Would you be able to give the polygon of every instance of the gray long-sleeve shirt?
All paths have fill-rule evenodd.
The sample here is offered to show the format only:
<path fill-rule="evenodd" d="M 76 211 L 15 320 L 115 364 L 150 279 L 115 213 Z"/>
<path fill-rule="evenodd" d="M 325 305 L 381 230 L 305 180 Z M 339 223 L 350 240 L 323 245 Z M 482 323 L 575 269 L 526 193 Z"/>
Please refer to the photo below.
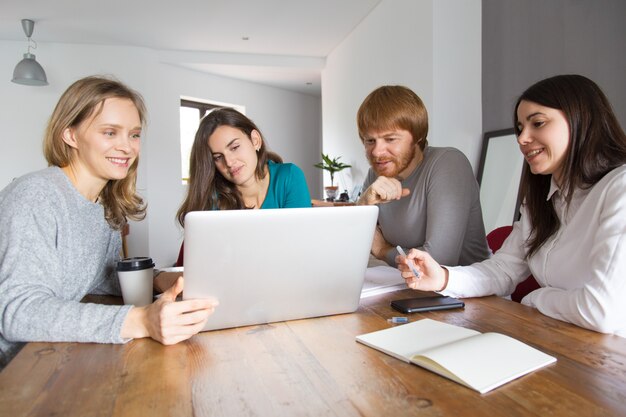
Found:
<path fill-rule="evenodd" d="M 105 220 L 103 207 L 84 198 L 59 167 L 52 167 L 17 178 L 0 193 L 0 370 L 4 367 L 20 349 L 25 341 L 60 341 L 122 343 L 126 341 L 120 337 L 121 326 L 132 306 L 106 306 L 79 302 L 87 293 L 120 294 L 119 284 L 115 270 L 115 262 L 119 256 L 121 245 L 120 233 L 112 229 Z"/>
<path fill-rule="evenodd" d="M 486 259 L 491 255 L 486 240 L 479 195 L 479 188 L 470 164 L 464 154 L 455 148 L 425 147 L 423 160 L 411 174 L 401 182 L 403 187 L 411 191 L 410 195 L 399 200 L 387 203 L 379 204 L 379 224 L 386 241 L 395 247 L 399 245 L 405 249 L 416 248 L 427 251 L 439 263 L 451 266 L 466 265 Z M 376 173 L 370 169 L 363 185 L 364 190 L 377 179 Z M 398 252 L 394 249 L 387 252 L 385 259 L 388 264 L 395 267 L 395 258 Z"/>

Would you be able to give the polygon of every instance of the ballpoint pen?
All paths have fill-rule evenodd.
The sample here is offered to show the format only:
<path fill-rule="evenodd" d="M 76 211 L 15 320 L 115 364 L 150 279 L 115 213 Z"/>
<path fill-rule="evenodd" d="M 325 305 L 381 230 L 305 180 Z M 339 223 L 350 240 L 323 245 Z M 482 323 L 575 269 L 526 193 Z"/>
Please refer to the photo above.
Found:
<path fill-rule="evenodd" d="M 408 265 L 413 274 L 419 279 L 420 278 L 420 274 L 413 264 L 410 264 Z M 398 252 L 400 255 L 406 257 L 407 256 L 403 249 L 398 245 L 396 248 Z"/>

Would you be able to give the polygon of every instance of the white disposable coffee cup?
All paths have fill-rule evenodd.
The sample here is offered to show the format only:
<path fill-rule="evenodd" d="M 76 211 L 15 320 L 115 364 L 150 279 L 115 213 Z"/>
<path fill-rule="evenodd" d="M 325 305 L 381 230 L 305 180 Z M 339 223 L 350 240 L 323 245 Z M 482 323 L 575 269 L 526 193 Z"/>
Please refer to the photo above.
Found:
<path fill-rule="evenodd" d="M 151 258 L 147 257 L 134 257 L 132 258 L 125 258 L 117 262 L 117 272 L 122 292 L 124 304 L 133 305 L 139 307 L 148 305 L 152 303 L 153 295 L 153 272 L 154 264 Z"/>

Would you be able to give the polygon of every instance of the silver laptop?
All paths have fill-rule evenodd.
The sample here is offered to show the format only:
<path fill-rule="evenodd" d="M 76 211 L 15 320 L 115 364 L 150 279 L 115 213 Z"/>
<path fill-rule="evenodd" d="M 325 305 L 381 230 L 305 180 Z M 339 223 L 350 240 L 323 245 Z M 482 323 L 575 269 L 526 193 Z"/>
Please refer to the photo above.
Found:
<path fill-rule="evenodd" d="M 217 297 L 220 305 L 210 317 L 204 330 L 210 330 L 353 312 L 358 306 L 378 213 L 377 206 L 349 206 L 316 208 L 217 211 L 190 212 L 185 218 L 184 260 L 184 299 L 204 298 L 210 296 Z"/>

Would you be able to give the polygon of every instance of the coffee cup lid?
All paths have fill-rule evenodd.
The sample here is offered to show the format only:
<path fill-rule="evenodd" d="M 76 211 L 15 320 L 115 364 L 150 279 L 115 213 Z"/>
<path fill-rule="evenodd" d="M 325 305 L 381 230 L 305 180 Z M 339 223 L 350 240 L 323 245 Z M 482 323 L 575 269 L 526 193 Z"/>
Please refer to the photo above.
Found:
<path fill-rule="evenodd" d="M 121 259 L 117 263 L 117 271 L 132 271 L 145 269 L 154 267 L 155 265 L 150 257 L 133 257 Z"/>

